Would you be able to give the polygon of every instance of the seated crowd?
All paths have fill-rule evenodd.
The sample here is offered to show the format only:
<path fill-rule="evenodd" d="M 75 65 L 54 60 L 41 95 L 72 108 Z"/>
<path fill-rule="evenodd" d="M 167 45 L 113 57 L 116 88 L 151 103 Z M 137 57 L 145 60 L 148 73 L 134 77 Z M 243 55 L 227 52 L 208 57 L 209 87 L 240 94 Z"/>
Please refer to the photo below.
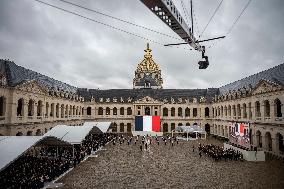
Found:
<path fill-rule="evenodd" d="M 70 161 L 59 160 L 58 158 L 36 157 L 28 155 L 24 155 L 18 159 L 12 164 L 7 168 L 0 173 L 1 187 L 9 189 L 10 188 L 41 188 L 44 186 L 44 182 L 50 181 L 54 179 L 69 169 Z"/>
<path fill-rule="evenodd" d="M 45 182 L 49 182 L 55 179 L 62 174 L 67 171 L 70 167 L 75 166 L 83 160 L 85 156 L 91 154 L 92 151 L 96 151 L 103 146 L 108 142 L 112 140 L 113 135 L 107 134 L 89 134 L 84 140 L 81 145 L 74 145 L 74 149 L 69 147 L 54 147 L 42 148 L 38 151 L 31 151 L 22 156 L 0 172 L 0 181 L 1 185 L 0 188 L 10 189 L 15 188 L 30 188 L 28 189 L 42 188 Z"/>
<path fill-rule="evenodd" d="M 200 144 L 198 148 L 199 150 L 208 156 L 212 158 L 216 161 L 221 160 L 243 160 L 243 154 L 238 151 L 231 149 L 225 149 L 222 147 L 210 144 L 208 145 L 203 146 Z"/>

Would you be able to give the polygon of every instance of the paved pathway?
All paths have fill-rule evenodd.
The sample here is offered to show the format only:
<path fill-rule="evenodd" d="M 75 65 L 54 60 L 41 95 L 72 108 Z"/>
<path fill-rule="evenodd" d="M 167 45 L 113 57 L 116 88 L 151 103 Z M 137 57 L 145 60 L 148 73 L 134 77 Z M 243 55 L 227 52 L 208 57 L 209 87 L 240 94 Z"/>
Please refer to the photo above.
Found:
<path fill-rule="evenodd" d="M 206 156 L 200 158 L 197 152 L 192 153 L 192 145 L 197 146 L 199 142 L 203 143 L 212 143 L 222 145 L 219 141 L 205 140 L 198 141 L 181 141 L 173 147 L 168 142 L 166 147 L 162 142 L 159 146 L 156 144 L 152 144 L 149 150 L 141 152 L 138 144 L 128 146 L 126 142 L 123 144 L 113 146 L 110 142 L 105 151 L 98 152 L 98 157 L 92 157 L 78 166 L 58 181 L 64 184 L 63 188 L 110 188 L 114 189 L 119 188 L 267 188 L 284 188 L 284 163 L 279 161 L 259 162 L 249 162 L 223 161 L 217 162 Z"/>

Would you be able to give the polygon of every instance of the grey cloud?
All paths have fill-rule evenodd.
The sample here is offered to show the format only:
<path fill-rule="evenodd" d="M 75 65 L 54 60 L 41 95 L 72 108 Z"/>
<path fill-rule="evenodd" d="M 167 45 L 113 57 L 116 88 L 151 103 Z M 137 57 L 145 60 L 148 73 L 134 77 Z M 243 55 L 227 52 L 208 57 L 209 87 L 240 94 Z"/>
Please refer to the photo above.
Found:
<path fill-rule="evenodd" d="M 0 4 L 0 57 L 12 59 L 18 64 L 75 86 L 91 88 L 132 88 L 132 81 L 137 64 L 143 59 L 144 51 L 147 42 L 138 38 L 48 7 L 31 0 L 2 0 Z M 160 66 L 164 80 L 164 88 L 197 88 L 218 87 L 279 64 L 283 63 L 284 35 L 284 0 L 254 0 L 250 5 L 235 27 L 231 34 L 225 39 L 218 42 L 212 49 L 208 49 L 207 53 L 210 59 L 210 65 L 207 70 L 198 70 L 197 62 L 202 58 L 199 52 L 190 51 L 186 45 L 179 48 L 164 47 L 154 43 L 150 43 L 153 53 L 154 59 Z M 73 0 L 71 1 L 154 29 L 174 36 L 179 37 L 172 31 L 140 2 L 131 0 L 98 0 L 94 1 L 86 0 Z M 213 37 L 225 34 L 228 29 L 247 1 L 243 0 L 237 1 L 225 1 L 204 34 L 203 38 Z M 164 44 L 178 41 L 154 33 L 131 26 L 65 4 L 56 0 L 44 0 L 47 2 L 52 3 L 95 19 L 154 40 Z M 214 10 L 220 1 L 204 0 L 194 0 L 195 12 L 200 33 Z M 179 7 L 180 0 L 175 0 Z M 184 1 L 187 7 L 189 1 Z M 209 42 L 208 46 L 215 42 Z"/>

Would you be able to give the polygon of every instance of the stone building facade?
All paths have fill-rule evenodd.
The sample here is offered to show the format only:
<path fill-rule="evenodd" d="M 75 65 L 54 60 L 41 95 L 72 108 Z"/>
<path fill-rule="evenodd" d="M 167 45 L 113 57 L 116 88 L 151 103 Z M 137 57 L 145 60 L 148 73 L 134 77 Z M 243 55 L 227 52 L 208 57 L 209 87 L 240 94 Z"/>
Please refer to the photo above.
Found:
<path fill-rule="evenodd" d="M 161 119 L 161 131 L 168 133 L 180 125 L 189 125 L 198 124 L 208 132 L 221 137 L 228 138 L 234 122 L 242 122 L 250 125 L 251 140 L 253 145 L 275 154 L 280 155 L 284 153 L 283 137 L 284 133 L 284 121 L 283 117 L 284 109 L 284 63 L 251 76 L 218 88 L 198 89 L 163 89 L 163 82 L 160 69 L 153 59 L 149 45 L 147 46 L 143 60 L 138 64 L 133 81 L 133 89 L 112 89 L 106 90 L 78 88 L 56 80 L 17 65 L 10 61 L 0 59 L 0 135 L 42 135 L 53 127 L 60 124 L 73 125 L 81 125 L 86 121 L 109 121 L 113 123 L 110 132 L 119 133 L 132 132 L 136 115 L 159 115 Z"/>

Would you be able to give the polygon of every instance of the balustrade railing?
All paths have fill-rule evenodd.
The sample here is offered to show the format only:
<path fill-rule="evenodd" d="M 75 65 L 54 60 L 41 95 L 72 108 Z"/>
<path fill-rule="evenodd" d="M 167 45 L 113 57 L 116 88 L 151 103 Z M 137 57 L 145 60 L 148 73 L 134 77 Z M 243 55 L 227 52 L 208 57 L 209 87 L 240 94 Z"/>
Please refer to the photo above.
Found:
<path fill-rule="evenodd" d="M 283 117 L 277 117 L 276 116 L 275 121 L 282 121 L 283 119 Z"/>
<path fill-rule="evenodd" d="M 19 120 L 23 120 L 23 116 L 17 116 L 18 121 Z"/>
<path fill-rule="evenodd" d="M 265 121 L 270 121 L 271 117 L 265 117 L 265 119 L 264 117 Z"/>
<path fill-rule="evenodd" d="M 261 121 L 261 117 L 257 117 L 255 118 L 257 121 Z"/>

